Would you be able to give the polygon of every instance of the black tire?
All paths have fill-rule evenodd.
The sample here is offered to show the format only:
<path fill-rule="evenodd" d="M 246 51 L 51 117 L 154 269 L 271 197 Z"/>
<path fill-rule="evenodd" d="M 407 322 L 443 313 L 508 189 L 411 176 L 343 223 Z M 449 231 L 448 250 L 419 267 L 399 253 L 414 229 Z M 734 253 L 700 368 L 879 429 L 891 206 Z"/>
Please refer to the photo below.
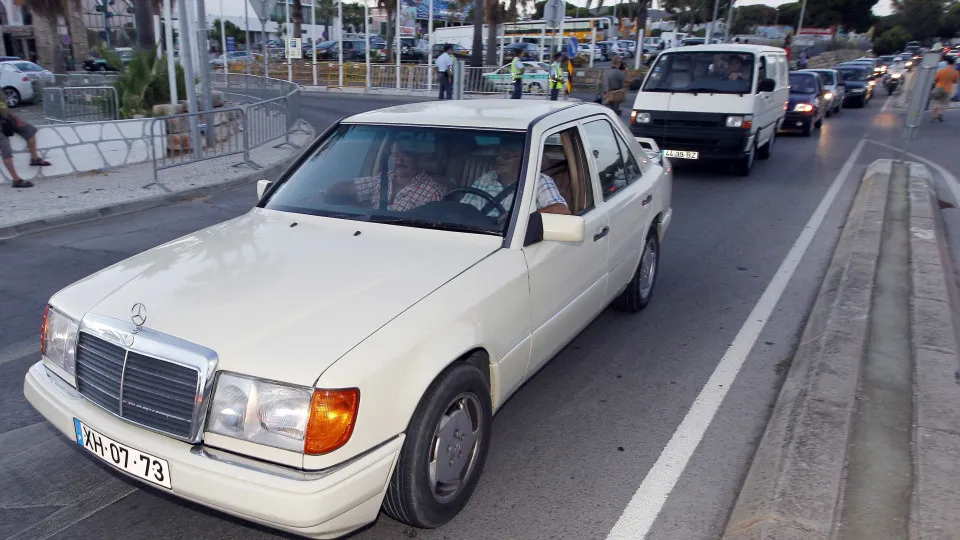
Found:
<path fill-rule="evenodd" d="M 734 167 L 735 173 L 736 175 L 745 177 L 750 175 L 758 152 L 756 139 L 750 152 L 735 162 Z"/>
<path fill-rule="evenodd" d="M 768 160 L 771 156 L 773 148 L 774 147 L 777 135 L 777 130 L 774 130 L 768 142 L 757 150 L 757 158 L 761 160 Z"/>
<path fill-rule="evenodd" d="M 3 98 L 8 108 L 14 108 L 18 107 L 22 104 L 22 100 L 21 95 L 17 89 L 12 87 L 7 87 L 3 89 Z"/>
<path fill-rule="evenodd" d="M 449 367 L 434 380 L 424 394 L 409 424 L 405 441 L 383 503 L 383 511 L 395 520 L 420 528 L 436 528 L 448 522 L 458 514 L 469 500 L 476 487 L 483 470 L 489 447 L 492 422 L 492 411 L 489 383 L 478 368 L 464 362 L 457 362 Z M 465 474 L 458 489 L 445 501 L 439 500 L 430 479 L 430 463 L 432 450 L 442 445 L 433 443 L 439 435 L 440 422 L 454 409 L 453 405 L 466 394 L 474 400 L 479 428 L 473 448 L 473 459 L 467 458 L 464 467 Z M 445 425 L 452 429 L 463 417 L 449 421 Z M 462 451 L 458 445 L 456 459 L 460 458 Z"/>
<path fill-rule="evenodd" d="M 644 309 L 649 303 L 654 292 L 658 274 L 660 249 L 656 224 L 654 224 L 648 234 L 635 272 L 626 288 L 613 302 L 613 307 L 619 311 L 628 312 L 638 312 Z M 652 270 L 648 268 L 652 275 L 649 283 L 645 283 L 649 274 L 645 275 L 643 271 L 645 259 L 652 252 Z"/>

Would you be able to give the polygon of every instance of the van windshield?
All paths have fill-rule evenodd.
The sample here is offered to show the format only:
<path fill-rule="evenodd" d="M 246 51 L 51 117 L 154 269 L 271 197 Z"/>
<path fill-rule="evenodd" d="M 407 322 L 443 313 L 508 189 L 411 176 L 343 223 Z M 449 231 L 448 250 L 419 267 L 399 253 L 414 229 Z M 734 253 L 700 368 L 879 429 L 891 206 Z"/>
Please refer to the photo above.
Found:
<path fill-rule="evenodd" d="M 672 52 L 660 55 L 644 85 L 643 91 L 652 92 L 665 92 L 692 93 L 699 92 L 741 94 L 750 93 L 753 84 L 754 58 L 753 53 L 699 52 Z"/>

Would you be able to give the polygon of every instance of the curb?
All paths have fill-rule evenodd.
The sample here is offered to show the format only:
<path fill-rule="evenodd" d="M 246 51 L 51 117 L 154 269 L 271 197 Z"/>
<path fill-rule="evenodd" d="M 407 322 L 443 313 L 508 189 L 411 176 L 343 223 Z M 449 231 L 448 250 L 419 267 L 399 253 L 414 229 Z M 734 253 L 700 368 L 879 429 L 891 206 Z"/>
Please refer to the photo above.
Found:
<path fill-rule="evenodd" d="M 843 484 L 848 443 L 852 430 L 861 365 L 867 346 L 870 313 L 893 161 L 880 160 L 871 164 L 865 172 L 788 373 L 727 525 L 723 540 L 755 540 L 775 538 L 779 540 L 827 540 L 831 538 Z"/>
<path fill-rule="evenodd" d="M 955 537 L 960 529 L 960 515 L 955 511 L 960 505 L 960 494 L 956 488 L 960 475 L 960 392 L 956 382 L 960 368 L 957 341 L 959 292 L 932 176 L 928 168 L 911 162 L 909 179 L 911 301 L 910 306 L 911 346 L 914 363 L 914 424 L 913 431 L 914 487 L 911 495 L 910 522 L 910 540 Z"/>
<path fill-rule="evenodd" d="M 148 209 L 207 196 L 252 183 L 263 178 L 276 178 L 289 164 L 289 159 L 250 173 L 242 177 L 217 184 L 189 189 L 172 193 L 167 193 L 151 197 L 72 212 L 57 217 L 34 220 L 0 228 L 0 242 L 24 235 L 69 225 L 92 221 L 104 218 Z"/>

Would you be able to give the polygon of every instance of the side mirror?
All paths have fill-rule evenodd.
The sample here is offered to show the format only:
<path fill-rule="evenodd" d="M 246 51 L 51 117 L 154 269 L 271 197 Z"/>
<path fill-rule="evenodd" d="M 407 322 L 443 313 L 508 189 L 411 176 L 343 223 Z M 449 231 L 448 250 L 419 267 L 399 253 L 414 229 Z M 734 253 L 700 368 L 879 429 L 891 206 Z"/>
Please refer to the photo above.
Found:
<path fill-rule="evenodd" d="M 271 184 L 270 180 L 262 179 L 257 181 L 257 191 L 258 199 L 262 199 L 264 194 Z"/>
<path fill-rule="evenodd" d="M 580 216 L 546 213 L 534 212 L 530 214 L 524 246 L 535 244 L 542 241 L 549 241 L 577 243 L 584 241 L 585 220 Z"/>
<path fill-rule="evenodd" d="M 759 83 L 758 88 L 758 92 L 773 92 L 776 87 L 776 83 L 773 79 L 769 78 L 763 78 Z"/>

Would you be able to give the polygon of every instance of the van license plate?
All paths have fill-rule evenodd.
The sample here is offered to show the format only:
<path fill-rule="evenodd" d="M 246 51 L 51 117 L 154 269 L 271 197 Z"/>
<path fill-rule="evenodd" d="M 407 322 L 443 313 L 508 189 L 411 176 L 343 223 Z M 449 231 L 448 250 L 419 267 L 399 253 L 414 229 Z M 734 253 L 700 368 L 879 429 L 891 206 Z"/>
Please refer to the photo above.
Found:
<path fill-rule="evenodd" d="M 698 159 L 698 152 L 688 151 L 664 150 L 664 156 L 670 158 L 689 159 L 694 160 Z"/>

